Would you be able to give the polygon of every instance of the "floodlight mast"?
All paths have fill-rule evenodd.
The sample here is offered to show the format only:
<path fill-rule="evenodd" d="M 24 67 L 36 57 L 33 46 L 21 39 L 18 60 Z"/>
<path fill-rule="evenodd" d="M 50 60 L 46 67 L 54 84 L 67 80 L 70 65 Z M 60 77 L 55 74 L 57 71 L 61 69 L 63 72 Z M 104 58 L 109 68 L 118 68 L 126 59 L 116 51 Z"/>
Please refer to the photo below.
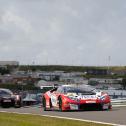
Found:
<path fill-rule="evenodd" d="M 111 56 L 108 56 L 108 67 L 107 72 L 109 75 L 110 70 L 110 66 Z"/>

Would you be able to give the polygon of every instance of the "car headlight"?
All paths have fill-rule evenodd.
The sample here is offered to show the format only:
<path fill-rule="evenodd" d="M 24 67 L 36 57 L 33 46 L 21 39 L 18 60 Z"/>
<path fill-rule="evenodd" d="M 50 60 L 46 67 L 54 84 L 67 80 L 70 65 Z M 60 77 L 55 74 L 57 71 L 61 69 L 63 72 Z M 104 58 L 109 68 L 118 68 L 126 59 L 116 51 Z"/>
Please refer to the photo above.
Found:
<path fill-rule="evenodd" d="M 106 96 L 102 96 L 101 95 L 100 100 L 105 100 L 106 98 Z"/>
<path fill-rule="evenodd" d="M 66 96 L 70 99 L 73 100 L 78 101 L 78 98 L 73 96 Z"/>

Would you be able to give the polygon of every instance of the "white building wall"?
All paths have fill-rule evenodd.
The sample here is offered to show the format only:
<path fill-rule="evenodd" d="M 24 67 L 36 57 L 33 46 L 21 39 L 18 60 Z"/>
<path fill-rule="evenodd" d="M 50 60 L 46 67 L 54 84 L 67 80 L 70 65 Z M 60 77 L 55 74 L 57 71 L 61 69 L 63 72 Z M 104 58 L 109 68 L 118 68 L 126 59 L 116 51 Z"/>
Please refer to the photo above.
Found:
<path fill-rule="evenodd" d="M 0 66 L 13 65 L 19 65 L 19 62 L 17 61 L 0 61 Z"/>

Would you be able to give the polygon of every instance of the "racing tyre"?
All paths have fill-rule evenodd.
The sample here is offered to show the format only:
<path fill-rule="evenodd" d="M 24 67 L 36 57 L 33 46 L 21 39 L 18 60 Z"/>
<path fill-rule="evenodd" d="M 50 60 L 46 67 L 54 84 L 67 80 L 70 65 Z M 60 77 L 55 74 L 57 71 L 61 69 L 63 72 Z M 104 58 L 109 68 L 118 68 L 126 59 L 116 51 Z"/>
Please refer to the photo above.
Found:
<path fill-rule="evenodd" d="M 50 110 L 52 107 L 52 103 L 50 98 L 49 100 Z"/>
<path fill-rule="evenodd" d="M 59 111 L 63 112 L 61 111 L 63 111 L 62 106 L 62 98 L 60 96 L 59 101 Z"/>
<path fill-rule="evenodd" d="M 104 104 L 102 104 L 100 110 L 103 111 L 111 110 L 111 105 L 108 106 L 108 108 L 104 108 L 104 106 L 103 108 Z"/>
<path fill-rule="evenodd" d="M 21 101 L 17 101 L 17 103 L 13 106 L 16 108 L 20 108 L 22 106 Z"/>
<path fill-rule="evenodd" d="M 44 96 L 42 101 L 43 103 L 42 102 L 43 106 L 43 110 L 46 111 L 47 111 L 46 104 L 46 100 Z"/>

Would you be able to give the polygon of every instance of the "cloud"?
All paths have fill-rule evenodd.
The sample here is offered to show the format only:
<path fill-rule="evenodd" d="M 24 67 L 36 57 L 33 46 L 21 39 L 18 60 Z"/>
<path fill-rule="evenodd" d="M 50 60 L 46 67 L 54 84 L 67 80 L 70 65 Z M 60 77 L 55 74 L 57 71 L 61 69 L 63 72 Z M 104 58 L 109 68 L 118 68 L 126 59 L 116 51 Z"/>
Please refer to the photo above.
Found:
<path fill-rule="evenodd" d="M 30 22 L 28 22 L 24 19 L 17 15 L 16 15 L 13 13 L 9 11 L 5 11 L 7 12 L 3 15 L 2 19 L 3 23 L 3 25 L 7 25 L 5 26 L 12 24 L 16 26 L 14 27 L 17 27 L 22 30 L 24 30 L 22 31 L 27 33 L 31 31 L 31 27 L 29 23 Z"/>
<path fill-rule="evenodd" d="M 1 52 L 0 59 L 3 60 L 19 60 L 21 64 L 32 64 L 34 60 L 35 64 L 49 64 L 82 65 L 107 65 L 108 56 L 111 56 L 111 65 L 125 65 L 126 59 L 120 56 L 125 54 L 125 43 L 126 35 L 125 37 L 126 27 L 126 13 L 125 15 L 126 7 L 126 0 L 110 0 L 103 1 L 99 0 L 92 1 L 82 0 L 65 0 L 61 1 L 57 0 L 20 0 L 22 1 L 13 0 L 11 1 L 7 0 L 5 1 L 0 1 L 0 54 Z"/>

